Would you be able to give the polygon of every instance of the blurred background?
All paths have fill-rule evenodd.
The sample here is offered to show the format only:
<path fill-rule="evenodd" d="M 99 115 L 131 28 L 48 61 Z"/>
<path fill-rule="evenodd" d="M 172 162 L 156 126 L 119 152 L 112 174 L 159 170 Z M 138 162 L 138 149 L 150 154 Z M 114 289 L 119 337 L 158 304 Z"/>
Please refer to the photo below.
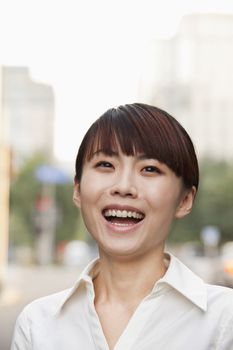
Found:
<path fill-rule="evenodd" d="M 176 117 L 192 136 L 200 162 L 201 181 L 200 188 L 192 214 L 174 226 L 166 248 L 175 254 L 207 282 L 233 287 L 233 59 L 233 1 L 181 1 L 129 1 L 71 1 L 33 0 L 11 1 L 0 1 L 0 271 L 0 350 L 8 350 L 16 317 L 25 304 L 36 298 L 72 286 L 84 264 L 97 255 L 96 246 L 85 229 L 79 212 L 72 203 L 72 193 L 75 157 L 81 140 L 86 130 L 95 119 L 108 108 L 124 103 L 141 102 L 152 104 L 164 109 Z"/>

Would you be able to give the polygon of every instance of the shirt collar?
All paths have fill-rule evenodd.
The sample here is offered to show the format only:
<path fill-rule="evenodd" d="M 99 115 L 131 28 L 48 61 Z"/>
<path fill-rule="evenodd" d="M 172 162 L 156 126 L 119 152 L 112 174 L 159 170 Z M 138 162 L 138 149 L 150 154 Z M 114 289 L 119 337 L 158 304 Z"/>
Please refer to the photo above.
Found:
<path fill-rule="evenodd" d="M 165 253 L 165 259 L 170 261 L 168 268 L 165 274 L 155 285 L 153 289 L 155 292 L 158 287 L 164 283 L 169 285 L 180 293 L 194 304 L 204 311 L 208 310 L 207 309 L 207 289 L 206 285 L 203 280 L 194 273 L 178 259 L 170 253 Z"/>
<path fill-rule="evenodd" d="M 207 309 L 207 289 L 205 284 L 202 279 L 195 274 L 178 259 L 170 253 L 165 253 L 165 259 L 167 262 L 168 268 L 164 276 L 159 280 L 155 284 L 151 294 L 156 293 L 159 287 L 163 285 L 164 283 L 175 289 L 194 304 L 204 311 L 208 310 Z M 64 305 L 80 287 L 82 283 L 92 285 L 92 279 L 98 274 L 98 270 L 99 266 L 98 264 L 99 258 L 96 258 L 88 264 L 81 274 L 79 278 L 73 287 L 67 291 L 59 303 L 58 307 L 56 311 L 56 316 L 60 312 Z"/>
<path fill-rule="evenodd" d="M 83 284 L 87 284 L 92 285 L 92 279 L 97 275 L 98 271 L 98 264 L 99 258 L 97 258 L 93 260 L 84 268 L 78 279 L 72 288 L 68 289 L 59 302 L 54 315 L 58 315 L 66 303 L 75 293 L 81 286 Z"/>

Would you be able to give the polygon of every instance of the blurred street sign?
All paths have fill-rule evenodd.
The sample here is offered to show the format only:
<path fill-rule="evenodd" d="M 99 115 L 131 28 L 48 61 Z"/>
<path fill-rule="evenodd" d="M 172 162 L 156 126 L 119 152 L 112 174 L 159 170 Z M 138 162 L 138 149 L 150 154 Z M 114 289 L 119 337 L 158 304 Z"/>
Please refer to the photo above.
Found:
<path fill-rule="evenodd" d="M 219 228 L 216 226 L 205 226 L 201 231 L 201 238 L 203 242 L 206 246 L 214 247 L 218 247 L 217 246 L 220 240 L 221 236 Z"/>
<path fill-rule="evenodd" d="M 35 176 L 38 181 L 42 183 L 51 184 L 63 184 L 67 183 L 71 181 L 70 177 L 63 172 L 62 170 L 52 166 L 48 165 L 42 165 L 38 167 L 37 167 L 35 171 Z"/>

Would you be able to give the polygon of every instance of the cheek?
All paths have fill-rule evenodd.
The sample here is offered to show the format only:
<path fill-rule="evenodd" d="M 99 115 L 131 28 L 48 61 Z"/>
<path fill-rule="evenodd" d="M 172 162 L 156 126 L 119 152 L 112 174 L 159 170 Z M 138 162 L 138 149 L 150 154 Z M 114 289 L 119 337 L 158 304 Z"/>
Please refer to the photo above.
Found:
<path fill-rule="evenodd" d="M 91 192 L 95 191 L 97 184 L 96 179 L 94 177 L 87 174 L 88 175 L 83 176 L 81 180 L 80 188 L 80 192 L 83 198 L 84 197 L 89 196 Z"/>
<path fill-rule="evenodd" d="M 150 203 L 155 207 L 166 207 L 166 208 L 170 207 L 175 209 L 177 206 L 179 202 L 180 195 L 180 191 L 179 186 L 175 186 L 172 184 L 164 184 L 162 183 L 157 186 L 149 188 L 146 193 L 146 196 Z"/>
<path fill-rule="evenodd" d="M 99 177 L 92 174 L 85 174 L 81 180 L 80 190 L 80 194 L 81 206 L 86 207 L 93 204 L 97 204 L 101 196 L 105 193 L 106 187 L 106 182 L 100 179 Z"/>
<path fill-rule="evenodd" d="M 81 181 L 81 186 L 84 188 L 91 188 L 93 187 L 94 189 L 99 187 L 101 184 L 101 183 L 105 182 L 105 178 L 103 181 L 103 176 L 99 176 L 101 175 L 97 173 L 92 171 L 93 170 L 85 171 L 84 170 L 83 175 Z"/>

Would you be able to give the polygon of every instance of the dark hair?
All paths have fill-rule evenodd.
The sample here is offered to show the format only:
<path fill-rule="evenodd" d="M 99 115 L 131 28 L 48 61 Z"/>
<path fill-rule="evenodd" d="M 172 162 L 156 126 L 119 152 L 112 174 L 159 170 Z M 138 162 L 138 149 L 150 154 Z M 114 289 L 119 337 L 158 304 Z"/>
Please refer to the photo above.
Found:
<path fill-rule="evenodd" d="M 199 171 L 197 159 L 193 144 L 188 134 L 178 121 L 166 112 L 156 107 L 140 103 L 134 103 L 119 106 L 108 110 L 92 124 L 84 137 L 79 149 L 75 166 L 76 172 L 75 181 L 80 182 L 82 174 L 83 165 L 85 160 L 90 160 L 93 154 L 97 150 L 101 150 L 110 155 L 115 150 L 120 146 L 121 151 L 128 156 L 138 153 L 143 153 L 149 158 L 154 158 L 161 162 L 166 164 L 177 176 L 182 178 L 183 183 L 186 188 L 190 188 L 194 186 L 198 189 L 199 177 Z"/>

